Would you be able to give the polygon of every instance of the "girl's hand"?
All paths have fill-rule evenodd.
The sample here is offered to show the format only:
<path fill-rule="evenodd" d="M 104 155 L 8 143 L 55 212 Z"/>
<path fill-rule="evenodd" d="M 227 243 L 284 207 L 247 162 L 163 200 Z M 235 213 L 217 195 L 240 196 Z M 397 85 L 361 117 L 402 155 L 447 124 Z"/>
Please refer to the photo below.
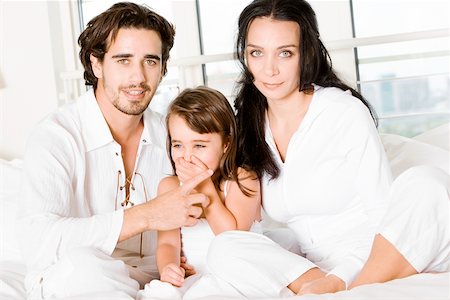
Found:
<path fill-rule="evenodd" d="M 176 160 L 175 163 L 176 173 L 180 181 L 180 182 L 184 182 L 208 169 L 208 167 L 199 159 L 195 156 L 191 156 L 191 162 L 186 161 L 185 159 L 181 157 Z"/>
<path fill-rule="evenodd" d="M 177 287 L 181 287 L 183 285 L 185 276 L 185 269 L 172 263 L 166 265 L 160 273 L 160 280 L 164 282 L 168 282 Z"/>
<path fill-rule="evenodd" d="M 181 255 L 180 263 L 181 261 L 180 265 L 185 271 L 185 277 L 188 277 L 192 275 L 196 274 L 195 268 L 191 265 L 187 263 L 187 261 L 186 257 L 182 256 Z"/>

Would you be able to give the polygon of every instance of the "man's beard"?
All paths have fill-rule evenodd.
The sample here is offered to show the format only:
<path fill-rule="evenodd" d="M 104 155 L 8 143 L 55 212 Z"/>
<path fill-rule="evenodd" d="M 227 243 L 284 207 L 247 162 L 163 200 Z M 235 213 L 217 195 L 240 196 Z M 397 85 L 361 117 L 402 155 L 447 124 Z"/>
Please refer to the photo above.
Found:
<path fill-rule="evenodd" d="M 130 115 L 139 115 L 143 113 L 146 110 L 150 103 L 150 101 L 146 102 L 145 104 L 137 103 L 132 103 L 127 106 L 123 105 L 121 105 L 117 97 L 113 102 L 114 107 L 115 107 L 120 111 L 125 114 Z"/>
<path fill-rule="evenodd" d="M 144 98 L 142 101 L 136 102 L 126 103 L 124 104 L 120 102 L 120 96 L 119 98 L 120 93 L 119 93 L 116 98 L 112 101 L 112 103 L 116 109 L 117 109 L 123 113 L 129 115 L 139 115 L 143 113 L 147 108 L 151 101 L 151 97 L 154 95 L 149 95 L 150 99 L 148 101 L 144 101 Z M 132 89 L 138 87 L 144 90 L 143 92 L 149 92 L 150 90 L 149 86 L 143 83 L 138 86 L 136 85 L 129 86 L 125 88 Z M 119 90 L 123 88 L 121 87 Z"/>

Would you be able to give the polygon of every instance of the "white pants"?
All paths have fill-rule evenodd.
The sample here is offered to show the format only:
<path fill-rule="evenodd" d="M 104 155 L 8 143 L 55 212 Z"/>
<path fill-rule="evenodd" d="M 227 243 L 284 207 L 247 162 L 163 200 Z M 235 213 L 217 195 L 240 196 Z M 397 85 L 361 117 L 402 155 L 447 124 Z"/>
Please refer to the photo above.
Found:
<path fill-rule="evenodd" d="M 293 253 L 285 249 L 264 235 L 240 231 L 227 231 L 217 236 L 210 245 L 208 259 L 208 268 L 213 275 L 228 283 L 241 293 L 244 297 L 253 298 L 281 297 L 294 295 L 287 287 L 287 286 L 301 275 L 312 268 L 317 266 L 302 256 Z"/>
<path fill-rule="evenodd" d="M 110 256 L 98 250 L 91 248 L 80 247 L 72 250 L 63 258 L 40 274 L 39 278 L 39 282 L 28 288 L 28 299 L 59 299 L 69 297 L 81 297 L 85 300 L 95 296 L 104 298 L 115 297 L 122 299 L 135 299 L 139 287 L 139 283 L 130 277 L 130 269 L 123 261 L 111 258 Z"/>
<path fill-rule="evenodd" d="M 382 222 L 380 233 L 388 239 L 406 258 L 420 272 L 449 272 L 450 242 L 449 215 L 450 205 L 449 196 L 450 182 L 449 175 L 439 169 L 431 167 L 414 167 L 398 177 L 392 185 L 390 208 Z M 218 235 L 213 241 L 209 249 L 208 264 L 209 270 L 216 276 L 227 282 L 245 296 L 250 298 L 281 297 L 288 294 L 286 287 L 292 282 L 315 265 L 311 262 L 282 248 L 264 236 L 247 232 L 229 231 Z"/>
<path fill-rule="evenodd" d="M 389 208 L 380 225 L 379 233 L 394 245 L 418 272 L 450 272 L 450 227 L 449 223 L 450 217 L 450 176 L 442 170 L 434 167 L 419 166 L 409 169 L 396 178 L 391 188 Z"/>

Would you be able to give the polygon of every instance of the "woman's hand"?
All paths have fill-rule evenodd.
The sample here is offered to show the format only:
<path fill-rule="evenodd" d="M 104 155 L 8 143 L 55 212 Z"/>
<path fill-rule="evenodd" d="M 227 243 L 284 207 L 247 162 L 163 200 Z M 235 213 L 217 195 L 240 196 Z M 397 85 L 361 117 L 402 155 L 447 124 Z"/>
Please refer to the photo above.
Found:
<path fill-rule="evenodd" d="M 312 294 L 317 294 L 334 293 L 340 291 L 345 290 L 345 282 L 337 276 L 333 275 L 329 275 L 322 278 L 317 279 L 304 283 L 297 294 L 297 295 Z"/>
<path fill-rule="evenodd" d="M 173 263 L 169 263 L 171 264 L 166 265 L 160 273 L 160 280 L 164 282 L 168 282 L 177 287 L 181 287 L 183 285 L 185 276 L 185 269 Z"/>

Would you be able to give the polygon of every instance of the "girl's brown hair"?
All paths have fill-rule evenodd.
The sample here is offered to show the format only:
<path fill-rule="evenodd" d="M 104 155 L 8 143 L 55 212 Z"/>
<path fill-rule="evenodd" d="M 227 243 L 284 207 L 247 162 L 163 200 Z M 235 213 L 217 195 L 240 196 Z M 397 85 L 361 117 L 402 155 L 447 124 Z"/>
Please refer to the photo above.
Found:
<path fill-rule="evenodd" d="M 228 144 L 227 148 L 220 161 L 218 173 L 214 181 L 216 188 L 220 190 L 220 181 L 229 179 L 237 182 L 238 186 L 245 195 L 249 196 L 252 191 L 244 187 L 239 183 L 238 174 L 238 167 L 236 163 L 237 145 L 237 135 L 235 115 L 230 104 L 224 95 L 218 91 L 204 86 L 201 86 L 194 89 L 187 88 L 179 94 L 169 106 L 166 118 L 166 122 L 168 130 L 167 143 L 168 152 L 174 171 L 175 165 L 170 151 L 171 145 L 171 136 L 168 124 L 171 116 L 176 115 L 182 118 L 192 130 L 201 134 L 210 133 L 220 133 L 223 143 Z"/>

